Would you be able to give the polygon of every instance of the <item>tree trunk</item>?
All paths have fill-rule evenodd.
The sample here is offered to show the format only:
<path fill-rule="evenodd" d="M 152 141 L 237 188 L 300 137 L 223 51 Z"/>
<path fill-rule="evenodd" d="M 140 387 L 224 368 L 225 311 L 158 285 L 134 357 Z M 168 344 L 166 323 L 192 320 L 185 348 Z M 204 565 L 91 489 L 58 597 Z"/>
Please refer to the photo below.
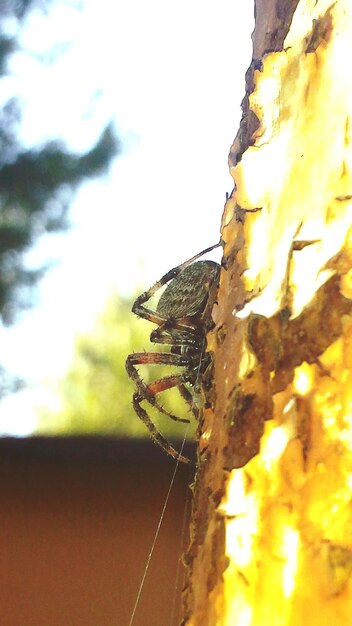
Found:
<path fill-rule="evenodd" d="M 294 0 L 257 0 L 252 62 L 248 71 L 241 126 L 230 152 L 230 167 L 236 186 L 226 204 L 222 222 L 224 253 L 217 308 L 213 313 L 215 326 L 209 338 L 209 348 L 214 354 L 214 409 L 205 409 L 199 441 L 199 470 L 195 488 L 191 543 L 186 559 L 189 569 L 183 625 L 192 626 L 315 626 L 348 625 L 352 619 L 352 166 L 352 5 L 351 0 L 324 1 Z"/>

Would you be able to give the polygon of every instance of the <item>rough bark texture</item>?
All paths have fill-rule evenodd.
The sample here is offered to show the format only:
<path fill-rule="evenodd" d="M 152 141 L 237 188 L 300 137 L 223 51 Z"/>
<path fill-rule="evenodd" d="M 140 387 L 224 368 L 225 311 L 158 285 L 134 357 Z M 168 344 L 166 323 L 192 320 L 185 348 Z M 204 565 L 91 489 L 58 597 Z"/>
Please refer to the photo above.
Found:
<path fill-rule="evenodd" d="M 224 255 L 217 307 L 213 314 L 216 327 L 209 338 L 209 349 L 214 352 L 214 410 L 206 409 L 201 427 L 198 476 L 196 481 L 191 545 L 186 559 L 189 569 L 184 622 L 187 626 L 332 625 L 349 623 L 352 612 L 352 512 L 350 492 L 352 481 L 352 428 L 350 424 L 352 377 L 352 157 L 351 145 L 352 91 L 347 59 L 352 58 L 352 8 L 348 0 L 310 2 L 306 0 L 257 1 L 252 63 L 247 73 L 241 125 L 230 152 L 229 163 L 236 187 L 226 204 L 222 222 Z"/>

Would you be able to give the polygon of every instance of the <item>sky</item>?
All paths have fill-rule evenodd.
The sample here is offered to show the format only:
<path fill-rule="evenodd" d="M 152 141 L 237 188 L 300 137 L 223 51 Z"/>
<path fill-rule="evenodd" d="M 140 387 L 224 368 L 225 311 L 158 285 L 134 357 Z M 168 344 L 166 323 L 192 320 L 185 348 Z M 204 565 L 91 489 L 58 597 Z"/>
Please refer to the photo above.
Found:
<path fill-rule="evenodd" d="M 251 33 L 253 29 L 253 3 L 248 0 L 148 0 L 81 0 L 82 11 L 77 11 L 70 0 L 59 0 L 47 16 L 36 12 L 28 19 L 21 36 L 23 50 L 12 59 L 10 76 L 2 86 L 1 100 L 8 93 L 16 93 L 24 103 L 21 137 L 25 145 L 31 146 L 59 138 L 72 150 L 89 150 L 109 120 L 114 121 L 123 148 L 107 175 L 80 187 L 70 210 L 71 229 L 68 233 L 45 236 L 28 255 L 27 262 L 34 265 L 53 259 L 57 264 L 41 282 L 37 308 L 27 312 L 14 327 L 0 330 L 2 361 L 10 371 L 26 378 L 30 387 L 23 392 L 0 403 L 0 434 L 27 435 L 35 428 L 35 406 L 47 383 L 63 374 L 73 352 L 75 334 L 88 331 L 112 290 L 127 296 L 147 288 L 171 268 L 218 240 L 221 217 L 226 195 L 233 188 L 226 161 L 229 149 L 237 131 L 241 115 L 240 104 L 244 94 L 244 77 L 251 60 Z M 43 65 L 40 61 L 49 51 L 52 58 Z"/>

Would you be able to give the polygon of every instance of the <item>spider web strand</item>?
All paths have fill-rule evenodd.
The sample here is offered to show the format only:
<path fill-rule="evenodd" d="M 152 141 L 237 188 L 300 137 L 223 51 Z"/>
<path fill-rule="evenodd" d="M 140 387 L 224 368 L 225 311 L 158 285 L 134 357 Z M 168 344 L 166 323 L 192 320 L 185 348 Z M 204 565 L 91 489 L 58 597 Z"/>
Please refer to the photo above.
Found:
<path fill-rule="evenodd" d="M 149 568 L 159 534 L 164 518 L 166 510 L 172 489 L 185 445 L 189 428 L 189 425 L 187 425 L 179 452 L 176 461 L 174 469 L 168 489 L 153 540 L 144 571 L 139 587 L 128 626 L 132 626 L 139 603 L 145 581 Z M 196 386 L 198 385 L 200 376 L 201 366 L 201 360 L 200 358 L 196 379 Z M 204 337 L 201 354 L 202 354 L 206 344 L 206 340 Z M 174 616 L 174 607 L 173 605 L 172 614 L 172 620 Z M 181 533 L 184 533 L 185 522 Z M 195 407 L 195 401 L 193 398 L 193 404 Z M 176 603 L 176 599 L 174 598 L 174 604 Z M 186 516 L 184 515 L 184 520 Z"/>
<path fill-rule="evenodd" d="M 175 479 L 177 471 L 185 444 L 189 427 L 187 426 L 177 460 L 176 461 L 174 469 L 169 486 L 164 503 L 160 517 L 158 523 L 154 536 L 151 548 L 149 553 L 144 571 L 140 584 L 131 616 L 128 626 L 132 626 L 134 619 L 139 603 L 141 595 L 154 551 L 155 547 L 162 524 L 171 492 Z"/>

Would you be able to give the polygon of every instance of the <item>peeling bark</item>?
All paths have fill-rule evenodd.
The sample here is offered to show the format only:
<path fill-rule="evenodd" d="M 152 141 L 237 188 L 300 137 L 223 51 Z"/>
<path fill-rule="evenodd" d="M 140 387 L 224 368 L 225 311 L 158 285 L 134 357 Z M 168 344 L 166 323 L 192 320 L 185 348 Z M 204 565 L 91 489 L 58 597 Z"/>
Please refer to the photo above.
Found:
<path fill-rule="evenodd" d="M 352 7 L 349 0 L 311 3 L 307 0 L 257 0 L 252 62 L 247 74 L 242 120 L 228 159 L 235 187 L 225 206 L 222 222 L 224 253 L 217 307 L 213 312 L 215 327 L 208 339 L 208 347 L 214 354 L 214 387 L 200 427 L 199 470 L 194 489 L 194 506 L 190 548 L 186 559 L 189 570 L 183 624 L 188 626 L 281 625 L 344 625 L 349 623 L 352 607 L 352 512 L 350 492 L 352 481 L 352 228 L 352 88 L 343 63 L 352 56 Z"/>

